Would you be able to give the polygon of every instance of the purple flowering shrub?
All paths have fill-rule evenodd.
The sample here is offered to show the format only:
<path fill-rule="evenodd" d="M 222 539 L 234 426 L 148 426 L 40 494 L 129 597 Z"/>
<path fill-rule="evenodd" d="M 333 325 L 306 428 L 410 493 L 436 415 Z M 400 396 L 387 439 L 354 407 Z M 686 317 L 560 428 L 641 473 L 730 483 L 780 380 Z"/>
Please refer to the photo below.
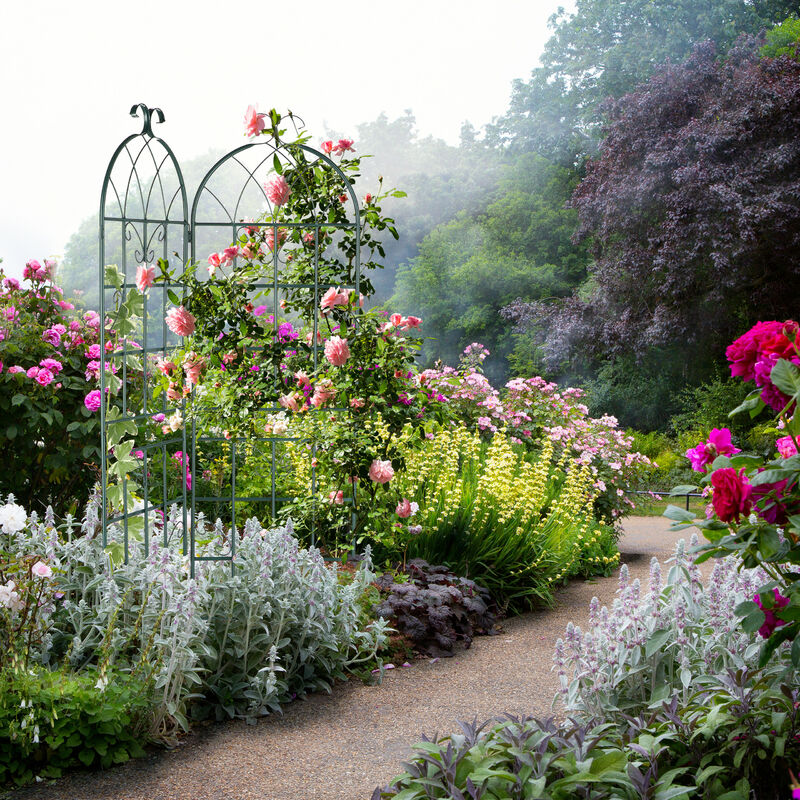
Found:
<path fill-rule="evenodd" d="M 0 493 L 13 493 L 25 507 L 43 509 L 50 503 L 60 513 L 74 506 L 74 498 L 86 496 L 98 475 L 99 447 L 99 426 L 96 411 L 101 403 L 97 386 L 101 360 L 98 343 L 99 317 L 94 311 L 79 315 L 54 282 L 55 262 L 46 260 L 44 266 L 32 260 L 24 267 L 27 286 L 0 273 L 0 447 L 3 469 L 0 475 Z"/>
<path fill-rule="evenodd" d="M 451 417 L 490 436 L 502 431 L 514 442 L 537 450 L 545 437 L 577 467 L 588 466 L 599 492 L 594 505 L 598 517 L 616 521 L 635 508 L 635 504 L 625 496 L 624 489 L 636 482 L 637 476 L 652 463 L 646 456 L 632 450 L 633 438 L 620 429 L 615 417 L 606 415 L 598 419 L 589 416 L 587 407 L 582 401 L 584 391 L 577 388 L 563 388 L 538 376 L 525 379 L 515 378 L 507 382 L 502 392 L 492 386 L 482 371 L 481 365 L 490 352 L 478 343 L 473 343 L 465 349 L 458 369 L 440 365 L 420 373 L 420 386 L 427 394 L 429 403 L 443 405 Z"/>

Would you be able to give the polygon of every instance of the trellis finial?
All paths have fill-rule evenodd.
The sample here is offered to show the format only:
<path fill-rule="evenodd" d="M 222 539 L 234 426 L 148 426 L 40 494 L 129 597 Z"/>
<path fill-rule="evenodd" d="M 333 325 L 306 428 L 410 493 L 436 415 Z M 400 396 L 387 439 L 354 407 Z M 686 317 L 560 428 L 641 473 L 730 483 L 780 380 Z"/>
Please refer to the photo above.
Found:
<path fill-rule="evenodd" d="M 143 116 L 143 122 L 141 134 L 144 135 L 154 136 L 152 128 L 152 117 L 155 113 L 157 123 L 164 123 L 164 114 L 160 108 L 149 108 L 145 103 L 140 103 L 131 107 L 130 114 L 133 117 L 139 117 L 138 110 L 141 109 Z"/>

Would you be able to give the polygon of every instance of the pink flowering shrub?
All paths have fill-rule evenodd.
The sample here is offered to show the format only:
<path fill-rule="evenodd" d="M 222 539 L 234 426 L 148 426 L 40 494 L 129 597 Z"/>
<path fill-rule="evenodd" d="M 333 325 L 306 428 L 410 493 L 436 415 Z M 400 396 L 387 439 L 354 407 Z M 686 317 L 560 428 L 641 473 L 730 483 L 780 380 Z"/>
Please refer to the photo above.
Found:
<path fill-rule="evenodd" d="M 98 342 L 100 321 L 96 312 L 79 313 L 54 283 L 55 262 L 47 260 L 43 263 L 31 260 L 25 267 L 25 280 L 21 283 L 0 273 L 0 456 L 3 466 L 0 476 L 0 493 L 12 493 L 28 508 L 41 508 L 50 503 L 60 512 L 67 510 L 75 497 L 85 497 L 98 476 L 99 430 L 96 411 L 99 406 L 98 378 L 101 361 Z"/>
<path fill-rule="evenodd" d="M 674 528 L 694 525 L 702 529 L 708 540 L 702 559 L 737 554 L 746 567 L 761 566 L 769 580 L 752 598 L 736 607 L 744 629 L 749 632 L 758 631 L 765 640 L 760 662 L 764 665 L 781 643 L 794 640 L 791 650 L 793 664 L 800 667 L 800 577 L 796 567 L 800 564 L 800 456 L 797 449 L 800 436 L 800 326 L 792 320 L 760 322 L 731 344 L 726 351 L 732 376 L 755 382 L 757 387 L 733 413 L 748 411 L 755 417 L 767 406 L 778 414 L 773 432 L 784 434 L 776 437 L 772 459 L 740 452 L 732 443 L 729 429 L 713 430 L 708 440 L 686 451 L 694 469 L 702 474 L 697 486 L 677 486 L 675 493 L 698 489 L 710 500 L 704 519 L 696 520 L 692 513 L 671 505 L 664 514 L 677 522 Z"/>
<path fill-rule="evenodd" d="M 563 388 L 538 376 L 526 379 L 515 378 L 507 382 L 502 392 L 493 387 L 483 373 L 480 365 L 490 353 L 478 342 L 465 348 L 458 370 L 447 366 L 420 372 L 419 383 L 432 407 L 438 406 L 442 416 L 460 420 L 490 436 L 502 431 L 515 443 L 535 449 L 547 438 L 578 467 L 585 465 L 590 469 L 600 493 L 594 504 L 598 516 L 616 520 L 633 510 L 636 506 L 623 492 L 651 462 L 646 456 L 632 450 L 633 438 L 618 428 L 618 421 L 612 416 L 592 418 L 582 400 L 585 392 L 577 388 Z"/>

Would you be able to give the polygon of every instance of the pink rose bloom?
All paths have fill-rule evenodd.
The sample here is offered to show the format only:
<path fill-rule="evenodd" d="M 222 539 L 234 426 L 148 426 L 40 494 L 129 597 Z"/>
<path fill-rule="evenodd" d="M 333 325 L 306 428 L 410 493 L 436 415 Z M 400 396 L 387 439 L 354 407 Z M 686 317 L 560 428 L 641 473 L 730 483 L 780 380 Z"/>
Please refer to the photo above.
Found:
<path fill-rule="evenodd" d="M 3 283 L 7 289 L 12 290 L 20 290 L 20 284 L 18 280 L 11 277 L 3 279 Z"/>
<path fill-rule="evenodd" d="M 352 139 L 343 138 L 338 140 L 337 144 L 332 147 L 332 153 L 342 155 L 348 151 L 354 151 L 353 143 L 354 143 Z"/>
<path fill-rule="evenodd" d="M 50 344 L 54 347 L 56 347 L 60 344 L 61 340 L 61 335 L 54 327 L 44 331 L 42 335 L 42 340 Z"/>
<path fill-rule="evenodd" d="M 741 451 L 733 446 L 731 440 L 731 432 L 728 428 L 719 429 L 713 428 L 710 433 L 708 440 L 699 444 L 694 448 L 687 450 L 685 454 L 690 461 L 694 471 L 703 472 L 706 466 L 712 463 L 718 455 L 732 455 Z"/>
<path fill-rule="evenodd" d="M 361 398 L 351 398 L 349 402 L 350 407 L 354 409 L 363 408 L 365 404 L 365 400 Z"/>
<path fill-rule="evenodd" d="M 87 359 L 95 360 L 100 358 L 101 354 L 101 349 L 99 344 L 93 344 L 85 351 L 85 355 Z"/>
<path fill-rule="evenodd" d="M 167 397 L 169 401 L 174 402 L 180 400 L 183 396 L 183 392 L 179 384 L 171 382 L 168 387 L 166 393 Z"/>
<path fill-rule="evenodd" d="M 288 199 L 292 192 L 285 178 L 281 175 L 276 177 L 268 182 L 264 185 L 269 201 L 276 207 L 283 205 Z"/>
<path fill-rule="evenodd" d="M 350 356 L 350 352 L 347 339 L 344 339 L 338 336 L 333 336 L 325 343 L 324 348 L 325 358 L 334 366 L 342 366 Z"/>
<path fill-rule="evenodd" d="M 13 304 L 2 311 L 5 317 L 8 322 L 14 322 L 17 318 L 19 313 Z"/>
<path fill-rule="evenodd" d="M 339 492 L 334 491 L 330 492 L 328 496 L 328 502 L 332 504 L 343 505 L 344 501 L 343 491 L 337 491 Z"/>
<path fill-rule="evenodd" d="M 712 503 L 717 517 L 723 522 L 739 521 L 740 516 L 749 514 L 752 506 L 752 497 L 753 487 L 749 482 L 743 468 L 738 471 L 733 468 L 722 468 L 713 472 L 711 476 L 711 482 L 714 492 L 712 498 Z"/>
<path fill-rule="evenodd" d="M 791 436 L 786 436 L 777 440 L 776 445 L 778 452 L 782 458 L 788 458 L 798 453 L 797 448 Z"/>
<path fill-rule="evenodd" d="M 240 252 L 238 246 L 230 246 L 232 247 L 225 248 L 221 254 L 219 254 L 220 258 L 220 266 L 224 266 L 230 263 L 238 256 Z"/>
<path fill-rule="evenodd" d="M 102 401 L 100 390 L 96 389 L 87 394 L 84 400 L 84 404 L 87 409 L 93 412 L 99 411 Z"/>
<path fill-rule="evenodd" d="M 31 568 L 31 573 L 36 576 L 42 578 L 48 578 L 52 576 L 52 570 L 50 566 L 41 561 L 37 561 Z"/>
<path fill-rule="evenodd" d="M 205 370 L 207 363 L 206 359 L 193 353 L 183 362 L 183 368 L 188 380 L 189 385 L 196 385 L 199 383 L 201 374 Z"/>
<path fill-rule="evenodd" d="M 258 135 L 264 130 L 266 125 L 263 114 L 259 114 L 255 106 L 249 105 L 244 115 L 245 128 L 245 132 L 248 137 L 252 137 Z"/>
<path fill-rule="evenodd" d="M 405 519 L 410 517 L 412 513 L 411 505 L 409 500 L 404 498 L 398 504 L 396 508 L 396 513 L 400 518 Z"/>
<path fill-rule="evenodd" d="M 31 379 L 35 379 L 39 371 L 39 367 L 35 366 L 28 368 L 26 376 Z"/>
<path fill-rule="evenodd" d="M 167 326 L 174 334 L 181 336 L 186 336 L 190 335 L 194 332 L 196 324 L 196 318 L 182 305 L 177 308 L 174 307 L 169 310 L 165 318 Z"/>
<path fill-rule="evenodd" d="M 246 259 L 251 261 L 256 259 L 261 253 L 260 247 L 253 243 L 248 243 L 241 248 L 241 255 Z"/>
<path fill-rule="evenodd" d="M 781 595 L 775 586 L 773 590 L 775 601 L 773 608 L 764 608 L 759 594 L 754 595 L 753 600 L 763 612 L 765 616 L 765 622 L 759 629 L 759 633 L 764 639 L 768 638 L 776 628 L 786 624 L 786 621 L 777 618 L 774 612 L 789 605 L 789 598 Z"/>
<path fill-rule="evenodd" d="M 155 267 L 153 266 L 140 265 L 137 270 L 136 283 L 137 288 L 140 292 L 144 293 L 148 287 L 152 286 L 155 280 Z"/>
<path fill-rule="evenodd" d="M 402 315 L 398 314 L 392 314 L 390 317 L 390 322 L 393 326 L 398 327 L 402 324 L 403 320 Z"/>
<path fill-rule="evenodd" d="M 61 300 L 56 303 L 63 310 L 72 310 L 76 307 L 71 302 Z"/>
<path fill-rule="evenodd" d="M 335 146 L 331 140 L 328 140 L 321 143 L 320 149 L 326 154 L 330 154 Z"/>
<path fill-rule="evenodd" d="M 266 313 L 267 309 L 266 305 L 258 305 L 252 312 L 254 316 L 258 317 Z"/>
<path fill-rule="evenodd" d="M 275 234 L 274 230 L 269 230 L 265 238 L 266 244 L 270 251 L 274 251 L 275 247 Z M 287 237 L 287 230 L 281 227 L 277 232 L 277 244 L 278 250 L 283 245 Z"/>
<path fill-rule="evenodd" d="M 405 321 L 407 329 L 420 328 L 422 323 L 422 319 L 418 317 L 414 316 L 408 316 Z"/>
<path fill-rule="evenodd" d="M 279 398 L 279 403 L 282 407 L 294 412 L 298 412 L 299 408 L 298 399 L 296 393 L 290 393 Z"/>
<path fill-rule="evenodd" d="M 376 483 L 385 484 L 389 482 L 394 476 L 394 471 L 390 460 L 383 461 L 375 459 L 370 466 L 369 471 L 369 476 L 372 481 Z"/>
<path fill-rule="evenodd" d="M 221 267 L 222 265 L 219 253 L 213 253 L 208 256 L 208 269 L 209 275 L 213 277 L 217 269 Z"/>
<path fill-rule="evenodd" d="M 340 295 L 338 288 L 330 287 L 323 296 L 320 302 L 320 307 L 324 312 L 329 310 L 336 306 L 341 304 Z"/>
<path fill-rule="evenodd" d="M 159 371 L 166 376 L 170 376 L 177 368 L 177 366 L 174 362 L 170 360 L 166 360 L 159 358 L 156 365 Z"/>
<path fill-rule="evenodd" d="M 315 388 L 315 390 L 311 400 L 312 405 L 316 408 L 335 398 L 335 390 L 331 381 L 326 379 L 321 381 Z"/>
<path fill-rule="evenodd" d="M 54 376 L 51 370 L 45 368 L 40 369 L 35 377 L 35 379 L 40 385 L 45 386 L 49 385 L 54 379 Z"/>
<path fill-rule="evenodd" d="M 223 363 L 228 365 L 234 362 L 238 356 L 238 353 L 235 351 L 230 351 L 223 355 L 222 359 Z"/>
<path fill-rule="evenodd" d="M 11 374 L 24 373 L 25 371 L 23 367 L 16 365 L 14 365 L 8 368 L 8 374 Z"/>
<path fill-rule="evenodd" d="M 55 359 L 50 358 L 46 358 L 41 361 L 39 365 L 41 367 L 49 370 L 55 374 L 61 373 L 63 366 L 61 362 Z"/>

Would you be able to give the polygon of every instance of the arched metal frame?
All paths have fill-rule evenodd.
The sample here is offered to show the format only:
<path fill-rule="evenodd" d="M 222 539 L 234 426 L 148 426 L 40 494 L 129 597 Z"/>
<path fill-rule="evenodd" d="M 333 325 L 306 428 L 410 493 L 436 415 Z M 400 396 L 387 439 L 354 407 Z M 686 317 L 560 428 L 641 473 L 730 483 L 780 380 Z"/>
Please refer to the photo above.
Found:
<path fill-rule="evenodd" d="M 266 436 L 244 441 L 197 429 L 196 420 L 168 438 L 135 443 L 142 456 L 142 508 L 129 508 L 124 480 L 120 512 L 109 515 L 107 444 L 111 426 L 132 422 L 141 427 L 147 425 L 156 410 L 166 416 L 183 411 L 183 404 L 171 407 L 163 394 L 157 410 L 147 392 L 148 379 L 155 355 L 166 355 L 170 343 L 177 341 L 165 325 L 168 286 L 162 285 L 160 303 L 149 300 L 153 287 L 145 293 L 141 348 L 130 348 L 126 340 L 118 350 L 106 353 L 105 324 L 100 325 L 101 368 L 100 373 L 101 398 L 107 395 L 107 370 L 116 368 L 114 359 L 121 359 L 122 385 L 118 416 L 110 419 L 101 403 L 101 456 L 104 545 L 107 541 L 108 526 L 117 523 L 122 529 L 125 561 L 129 556 L 129 536 L 132 524 L 147 553 L 152 536 L 152 511 L 157 508 L 161 515 L 164 541 L 167 536 L 166 518 L 172 508 L 179 505 L 182 515 L 182 551 L 189 556 L 192 575 L 197 561 L 232 560 L 236 550 L 236 536 L 230 536 L 229 552 L 219 555 L 197 555 L 196 546 L 197 504 L 222 501 L 231 504 L 231 529 L 235 529 L 237 503 L 268 503 L 273 519 L 279 504 L 294 498 L 279 496 L 276 490 L 276 450 L 280 443 L 297 437 Z M 153 134 L 152 121 L 164 122 L 163 112 L 140 104 L 131 108 L 131 116 L 143 115 L 142 132 L 126 137 L 110 160 L 102 186 L 100 209 L 99 259 L 101 320 L 106 320 L 108 292 L 116 288 L 105 279 L 107 225 L 120 225 L 122 245 L 122 299 L 135 284 L 135 268 L 161 257 L 181 271 L 188 260 L 198 262 L 198 242 L 212 230 L 224 235 L 215 246 L 218 251 L 236 241 L 242 229 L 254 222 L 242 218 L 246 192 L 255 193 L 269 209 L 269 199 L 257 172 L 272 172 L 271 164 L 293 160 L 287 148 L 271 141 L 255 141 L 236 148 L 218 160 L 203 177 L 194 196 L 189 217 L 186 188 L 180 166 L 168 145 Z M 306 284 L 281 282 L 279 246 L 272 248 L 272 274 L 256 284 L 255 289 L 270 291 L 275 321 L 278 317 L 282 291 L 304 289 L 313 292 L 315 310 L 319 310 L 320 294 L 334 284 L 319 282 L 320 229 L 352 230 L 355 234 L 356 250 L 352 284 L 335 284 L 360 293 L 361 269 L 359 205 L 351 183 L 338 165 L 327 155 L 304 144 L 290 146 L 311 160 L 323 162 L 339 176 L 354 210 L 352 222 L 331 223 L 324 219 L 257 223 L 262 227 L 273 226 L 273 241 L 278 241 L 278 230 L 298 228 L 314 232 L 314 282 Z M 171 449 L 189 459 L 191 474 L 197 477 L 199 445 L 218 441 L 230 448 L 230 496 L 198 495 L 196 479 L 176 497 L 168 496 L 167 465 Z M 236 483 L 237 465 L 244 444 L 266 441 L 271 453 L 270 493 L 260 496 L 239 496 Z M 213 192 L 212 180 L 230 167 L 243 170 L 243 180 L 232 210 Z M 129 408 L 126 385 L 131 362 L 142 355 L 143 408 Z M 318 314 L 313 317 L 312 346 L 314 369 L 318 362 Z M 178 186 L 170 193 L 164 186 L 164 170 L 174 171 Z M 154 455 L 161 459 L 159 481 L 150 480 Z M 316 477 L 312 467 L 311 493 L 316 493 Z M 264 413 L 281 411 L 277 406 L 264 406 Z M 159 498 L 157 505 L 150 500 L 154 487 Z M 211 201 L 215 215 L 202 210 Z M 247 166 L 246 159 L 254 157 L 256 166 Z M 120 170 L 124 178 L 114 180 Z"/>

